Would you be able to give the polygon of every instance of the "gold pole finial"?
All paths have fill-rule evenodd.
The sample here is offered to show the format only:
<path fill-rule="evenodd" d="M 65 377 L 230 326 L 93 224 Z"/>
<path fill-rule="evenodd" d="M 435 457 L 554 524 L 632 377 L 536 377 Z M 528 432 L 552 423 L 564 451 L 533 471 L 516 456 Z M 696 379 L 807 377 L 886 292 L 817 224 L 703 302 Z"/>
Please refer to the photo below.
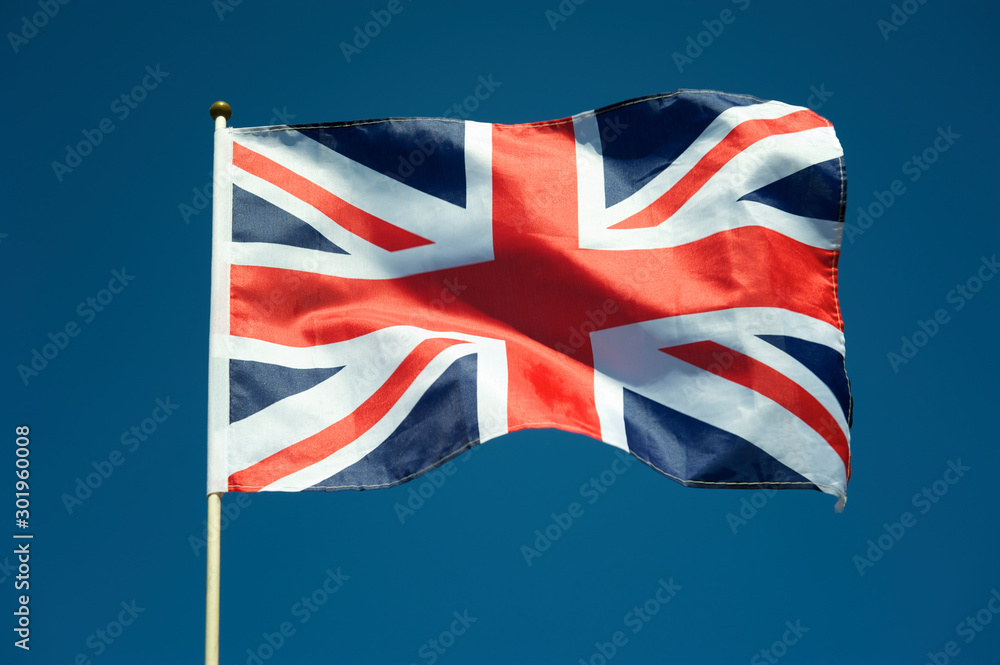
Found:
<path fill-rule="evenodd" d="M 232 110 L 229 104 L 223 101 L 216 101 L 210 108 L 210 114 L 213 119 L 216 119 L 220 116 L 224 117 L 227 122 L 232 117 Z"/>

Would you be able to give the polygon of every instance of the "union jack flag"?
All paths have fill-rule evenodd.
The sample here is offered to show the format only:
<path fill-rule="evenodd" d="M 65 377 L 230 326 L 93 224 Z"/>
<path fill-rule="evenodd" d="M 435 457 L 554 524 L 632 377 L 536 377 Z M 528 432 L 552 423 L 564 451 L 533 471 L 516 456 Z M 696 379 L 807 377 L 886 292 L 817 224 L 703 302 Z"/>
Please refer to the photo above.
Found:
<path fill-rule="evenodd" d="M 217 130 L 216 137 L 210 362 L 209 492 L 371 489 L 403 483 L 490 439 L 524 428 L 553 428 L 580 433 L 630 452 L 651 467 L 685 486 L 818 489 L 844 499 L 850 468 L 851 395 L 845 369 L 843 325 L 837 295 L 837 270 L 846 195 L 842 150 L 831 124 L 808 109 L 746 96 L 706 91 L 682 91 L 637 99 L 555 121 L 513 125 L 419 118 Z"/>

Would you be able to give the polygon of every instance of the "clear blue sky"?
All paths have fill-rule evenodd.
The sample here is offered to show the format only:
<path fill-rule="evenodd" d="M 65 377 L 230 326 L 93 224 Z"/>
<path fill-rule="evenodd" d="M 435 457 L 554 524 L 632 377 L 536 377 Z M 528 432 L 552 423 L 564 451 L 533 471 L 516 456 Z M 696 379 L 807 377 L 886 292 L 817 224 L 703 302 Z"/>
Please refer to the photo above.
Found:
<path fill-rule="evenodd" d="M 930 663 L 987 664 L 1000 660 L 1000 545 L 994 473 L 1000 462 L 996 347 L 1000 292 L 994 261 L 1000 250 L 997 216 L 997 7 L 972 1 L 810 3 L 754 0 L 658 3 L 554 0 L 478 3 L 417 0 L 322 3 L 242 1 L 146 3 L 13 0 L 0 10 L 5 132 L 0 240 L 3 293 L 2 521 L 0 560 L 0 661 L 7 663 L 192 663 L 203 657 L 205 457 L 210 227 L 204 194 L 212 164 L 211 102 L 223 98 L 233 105 L 235 127 L 444 113 L 473 94 L 482 76 L 497 86 L 469 115 L 474 120 L 513 123 L 553 119 L 631 98 L 681 88 L 714 89 L 811 106 L 833 122 L 845 150 L 850 190 L 840 286 L 854 396 L 853 475 L 846 512 L 835 515 L 831 498 L 816 492 L 766 493 L 685 489 L 635 463 L 597 495 L 580 488 L 614 467 L 614 449 L 578 436 L 540 430 L 499 439 L 456 461 L 454 474 L 364 493 L 229 495 L 223 544 L 222 663 L 579 663 Z M 17 604 L 14 512 L 16 425 L 30 425 L 30 654 L 13 647 Z M 522 552 L 575 501 L 583 511 L 529 567 Z M 354 52 L 342 48 L 378 16 L 388 23 Z M 17 371 L 47 347 L 50 357 L 35 376 Z"/>

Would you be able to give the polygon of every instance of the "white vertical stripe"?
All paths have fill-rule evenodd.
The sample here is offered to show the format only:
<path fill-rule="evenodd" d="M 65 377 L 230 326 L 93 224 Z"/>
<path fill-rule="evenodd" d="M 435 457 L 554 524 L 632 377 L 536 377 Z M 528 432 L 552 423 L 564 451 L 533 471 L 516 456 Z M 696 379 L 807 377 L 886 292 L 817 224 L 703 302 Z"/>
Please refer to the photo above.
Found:
<path fill-rule="evenodd" d="M 211 282 L 211 293 L 209 339 L 208 422 L 208 466 L 207 493 L 226 492 L 228 485 L 228 471 L 226 467 L 229 429 L 229 378 L 230 272 L 232 225 L 231 167 L 232 157 L 232 138 L 230 129 L 223 128 L 215 130 L 214 141 Z"/>

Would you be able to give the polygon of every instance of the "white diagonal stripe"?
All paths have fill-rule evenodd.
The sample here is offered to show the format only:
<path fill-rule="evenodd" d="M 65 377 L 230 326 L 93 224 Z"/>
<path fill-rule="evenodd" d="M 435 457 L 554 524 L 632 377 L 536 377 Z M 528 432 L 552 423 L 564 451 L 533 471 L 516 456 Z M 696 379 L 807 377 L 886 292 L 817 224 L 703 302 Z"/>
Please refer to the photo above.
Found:
<path fill-rule="evenodd" d="M 671 317 L 591 333 L 595 364 L 595 392 L 603 439 L 627 450 L 622 392 L 625 387 L 652 400 L 745 439 L 828 492 L 842 497 L 847 482 L 843 461 L 827 441 L 810 426 L 766 396 L 658 350 L 667 346 L 710 340 L 762 361 L 796 382 L 815 396 L 850 440 L 846 420 L 833 392 L 797 360 L 755 336 L 759 334 L 785 335 L 823 344 L 843 354 L 843 335 L 836 327 L 801 314 L 777 308 L 741 308 Z"/>
<path fill-rule="evenodd" d="M 811 165 L 842 156 L 842 149 L 831 126 L 825 126 L 803 131 L 771 136 L 756 142 L 729 161 L 666 222 L 651 228 L 629 229 L 609 229 L 614 225 L 644 210 L 669 191 L 740 123 L 750 120 L 779 118 L 804 109 L 777 102 L 768 102 L 754 105 L 733 107 L 721 113 L 675 161 L 634 194 L 606 209 L 603 161 L 596 115 L 584 114 L 574 118 L 576 136 L 581 248 L 618 250 L 674 247 L 696 241 L 722 231 L 748 226 L 767 227 L 806 244 L 827 249 L 839 249 L 840 225 L 835 221 L 804 218 L 751 201 L 738 201 L 742 196 Z"/>
<path fill-rule="evenodd" d="M 407 326 L 397 326 L 384 329 L 347 341 L 311 347 L 291 347 L 248 338 L 231 337 L 232 358 L 260 362 L 301 369 L 344 366 L 342 370 L 308 390 L 287 397 L 229 426 L 229 435 L 234 444 L 230 449 L 228 464 L 231 473 L 248 467 L 302 440 L 314 435 L 350 415 L 378 390 L 406 357 L 424 340 L 438 338 L 461 339 L 470 343 L 446 348 L 437 358 L 451 359 L 435 374 L 431 367 L 438 367 L 438 359 L 426 367 L 407 391 L 425 391 L 456 358 L 474 353 L 479 355 L 477 397 L 483 440 L 506 433 L 507 372 L 505 346 L 502 341 L 461 333 L 429 331 Z M 502 420 L 496 417 L 496 413 L 504 413 Z"/>

